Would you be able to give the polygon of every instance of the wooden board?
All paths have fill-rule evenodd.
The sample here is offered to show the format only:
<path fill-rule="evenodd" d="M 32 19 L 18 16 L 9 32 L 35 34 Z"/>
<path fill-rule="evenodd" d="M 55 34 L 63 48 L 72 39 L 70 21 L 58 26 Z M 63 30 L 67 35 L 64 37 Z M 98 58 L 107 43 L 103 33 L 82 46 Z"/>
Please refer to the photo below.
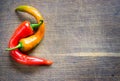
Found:
<path fill-rule="evenodd" d="M 120 1 L 118 0 L 62 0 L 25 0 L 20 1 L 18 0 L 4 0 L 0 1 L 0 34 L 0 81 L 120 81 L 120 5 Z M 31 21 L 32 23 L 36 22 L 34 18 L 28 14 L 24 13 L 22 13 L 16 14 L 14 10 L 15 10 L 16 7 L 20 5 L 24 5 L 25 4 L 33 6 L 39 10 L 43 15 L 45 19 L 46 29 L 46 31 L 45 36 L 43 40 L 36 48 L 31 51 L 30 51 L 29 55 L 33 56 L 42 57 L 53 60 L 54 64 L 51 66 L 27 66 L 19 64 L 12 60 L 10 56 L 8 51 L 5 51 L 6 46 L 7 47 L 9 40 L 15 29 L 22 21 L 27 20 Z"/>

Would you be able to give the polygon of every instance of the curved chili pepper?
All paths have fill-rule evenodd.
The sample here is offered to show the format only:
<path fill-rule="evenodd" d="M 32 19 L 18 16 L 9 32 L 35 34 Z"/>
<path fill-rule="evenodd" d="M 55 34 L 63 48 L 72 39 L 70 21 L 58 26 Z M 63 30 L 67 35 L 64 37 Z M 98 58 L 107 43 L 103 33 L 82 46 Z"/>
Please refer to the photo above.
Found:
<path fill-rule="evenodd" d="M 39 44 L 39 42 L 43 39 L 45 31 L 45 24 L 43 21 L 43 23 L 36 33 L 33 35 L 29 37 L 21 39 L 19 42 L 19 44 L 15 47 L 14 48 L 14 49 L 19 48 L 21 48 L 21 51 L 25 51 L 23 52 L 28 51 L 30 50 L 38 44 Z M 39 11 L 35 8 L 31 6 L 23 5 L 19 6 L 16 8 L 16 11 L 19 11 L 26 12 L 32 15 L 36 18 L 36 19 L 39 24 L 40 19 L 44 20 L 43 19 L 43 18 Z"/>
<path fill-rule="evenodd" d="M 11 54 L 10 53 L 11 57 L 15 58 L 13 59 L 22 64 L 29 65 L 51 65 L 53 62 L 52 61 L 41 58 L 31 57 L 26 55 L 22 53 L 20 53 L 22 52 L 17 49 L 11 51 L 10 50 Z M 18 31 L 18 30 L 23 27 L 18 27 L 16 31 L 17 31 L 17 32 L 15 32 L 10 40 L 9 45 L 10 48 L 12 48 L 16 46 L 19 42 L 19 40 L 30 35 L 32 33 L 26 32 L 23 31 L 29 31 L 27 29 L 23 30 L 25 29 L 21 29 L 18 33 Z M 27 12 L 28 10 L 28 13 L 32 14 L 37 20 L 39 22 L 40 19 L 43 19 L 41 15 L 39 14 L 35 14 L 37 11 L 34 12 L 34 7 L 33 10 L 29 9 L 29 7 L 25 7 L 27 8 L 22 10 Z M 41 31 L 45 29 L 44 26 L 44 22 L 42 25 L 38 30 L 42 29 L 41 30 Z M 16 10 L 18 9 L 19 11 L 19 6 Z M 24 6 L 23 8 L 25 8 Z"/>
<path fill-rule="evenodd" d="M 26 12 L 30 14 L 36 18 L 37 22 L 39 22 L 39 20 L 43 20 L 43 16 L 41 14 L 37 9 L 31 6 L 27 5 L 21 5 L 19 6 L 14 10 L 19 11 Z"/>
<path fill-rule="evenodd" d="M 39 44 L 39 43 L 42 39 L 44 35 L 45 30 L 44 29 L 44 24 L 42 24 L 41 27 L 39 27 L 38 31 L 33 35 L 30 36 L 25 38 L 20 39 L 20 40 L 17 46 L 16 46 L 12 48 L 8 48 L 7 50 L 14 50 L 18 48 L 20 48 L 20 50 L 26 52 L 24 51 L 29 51 L 30 50 L 38 44 Z"/>
<path fill-rule="evenodd" d="M 18 29 L 15 31 L 15 36 L 17 32 L 19 32 L 19 31 L 23 31 L 22 29 L 27 28 L 28 27 L 29 29 L 32 29 L 31 34 L 30 35 L 32 35 L 33 34 L 33 30 L 34 30 L 39 27 L 39 26 L 42 25 L 43 22 L 43 20 L 40 20 L 40 22 L 38 24 L 30 24 L 30 22 L 27 21 L 25 21 L 18 27 Z M 6 50 L 10 51 L 10 50 L 14 50 L 18 48 L 22 48 L 24 44 L 21 42 L 18 45 L 12 48 L 8 48 Z M 24 35 L 25 37 L 28 36 L 26 34 Z M 26 26 L 26 27 L 23 27 L 23 26 Z M 26 29 L 26 30 L 28 30 Z M 23 28 L 22 27 L 23 27 Z M 27 33 L 27 32 L 26 32 Z"/>
<path fill-rule="evenodd" d="M 17 49 L 15 50 L 10 51 L 11 58 L 12 56 L 14 60 L 22 64 L 29 65 L 51 65 L 52 63 L 52 61 L 41 58 L 33 57 L 28 56 L 22 53 Z M 32 28 L 30 27 L 29 22 L 26 21 L 22 23 L 15 31 L 13 35 L 10 40 L 9 45 L 10 48 L 12 48 L 16 46 L 18 44 L 19 40 L 32 34 L 33 32 Z"/>
<path fill-rule="evenodd" d="M 44 29 L 44 24 L 41 25 L 41 26 L 35 34 L 30 36 L 26 38 L 21 39 L 19 42 L 23 44 L 21 45 L 25 45 L 21 48 L 22 51 L 26 51 L 30 50 L 34 47 L 39 44 L 39 43 L 42 39 L 44 35 L 45 30 Z"/>

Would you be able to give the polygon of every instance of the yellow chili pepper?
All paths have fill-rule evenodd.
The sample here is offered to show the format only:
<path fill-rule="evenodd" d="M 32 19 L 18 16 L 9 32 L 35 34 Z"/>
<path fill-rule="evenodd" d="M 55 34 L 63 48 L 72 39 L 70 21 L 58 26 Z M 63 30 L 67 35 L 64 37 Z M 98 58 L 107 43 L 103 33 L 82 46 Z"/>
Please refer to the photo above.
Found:
<path fill-rule="evenodd" d="M 22 52 L 23 51 L 29 51 L 30 50 L 38 44 L 39 44 L 39 42 L 43 39 L 45 31 L 45 23 L 43 22 L 41 26 L 40 24 L 40 26 L 35 34 L 30 36 L 26 38 L 24 38 L 20 40 L 18 45 L 16 47 L 12 48 L 8 49 L 10 50 L 13 50 L 17 48 L 20 48 Z M 40 23 L 40 20 L 43 20 L 43 18 L 40 12 L 35 8 L 31 6 L 25 5 L 20 5 L 22 6 L 18 6 L 16 9 L 16 11 L 20 11 L 29 13 L 30 14 L 35 17 L 38 23 Z"/>
<path fill-rule="evenodd" d="M 26 12 L 30 14 L 36 18 L 37 22 L 40 22 L 38 21 L 43 20 L 43 18 L 40 12 L 35 8 L 31 6 L 26 5 L 23 5 L 19 6 L 14 10 L 19 11 Z"/>

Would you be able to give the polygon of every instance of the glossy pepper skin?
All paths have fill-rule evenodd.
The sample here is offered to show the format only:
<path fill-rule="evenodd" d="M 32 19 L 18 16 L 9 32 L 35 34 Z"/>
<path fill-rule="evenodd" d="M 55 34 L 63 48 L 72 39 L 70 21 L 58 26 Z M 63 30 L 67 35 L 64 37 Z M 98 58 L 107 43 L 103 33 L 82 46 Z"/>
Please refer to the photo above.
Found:
<path fill-rule="evenodd" d="M 13 43 L 17 45 L 19 40 L 20 40 L 22 36 L 22 38 L 32 35 L 34 33 L 32 28 L 30 26 L 30 22 L 28 21 L 24 21 L 24 22 L 19 25 L 19 26 L 13 34 L 13 35 L 10 41 L 17 40 L 15 41 Z M 9 42 L 9 46 L 10 48 L 13 47 L 15 47 L 11 44 L 12 42 Z M 24 32 L 25 33 L 20 33 L 20 32 Z M 19 38 L 18 36 L 19 34 Z"/>
<path fill-rule="evenodd" d="M 31 37 L 24 38 L 19 41 L 19 44 L 23 44 L 20 46 L 22 52 L 23 50 L 24 52 L 27 51 L 31 50 L 33 48 L 40 43 L 41 40 L 43 39 L 45 31 L 45 24 L 43 21 L 43 25 L 42 23 L 41 27 L 39 27 L 38 31 L 33 35 L 29 36 Z M 43 18 L 40 12 L 35 8 L 31 6 L 25 5 L 20 5 L 22 6 L 18 6 L 16 9 L 16 11 L 20 11 L 29 13 L 30 14 L 35 17 L 38 23 L 41 23 L 38 21 L 43 20 Z"/>
<path fill-rule="evenodd" d="M 23 44 L 21 45 L 25 45 L 21 48 L 22 51 L 26 51 L 30 50 L 37 45 L 38 45 L 44 36 L 44 32 L 45 32 L 44 28 L 44 24 L 41 25 L 41 26 L 35 34 L 30 36 L 26 38 L 21 39 L 19 42 Z"/>
<path fill-rule="evenodd" d="M 19 6 L 14 10 L 19 11 L 26 12 L 30 14 L 36 18 L 37 22 L 41 21 L 39 20 L 44 20 L 43 17 L 39 11 L 35 8 L 31 6 L 27 5 L 21 5 Z"/>
<path fill-rule="evenodd" d="M 32 30 L 35 30 L 36 28 L 41 27 L 42 24 L 43 24 L 43 20 L 40 20 L 40 22 L 38 24 L 30 24 L 30 22 L 26 21 L 23 23 L 23 26 L 25 22 L 26 22 L 26 25 L 29 26 L 32 28 Z M 6 50 L 10 51 L 10 50 L 15 50 L 15 49 L 20 48 L 24 50 L 29 47 L 28 46 L 25 48 L 25 45 L 24 42 L 22 43 L 22 42 L 19 42 L 19 44 L 16 46 L 12 48 L 8 48 Z M 32 41 L 29 40 L 29 41 L 27 41 L 27 43 Z M 32 31 L 31 36 L 33 34 L 33 31 Z M 16 31 L 19 32 L 19 31 Z M 31 45 L 30 46 L 32 47 Z M 22 26 L 21 26 L 22 27 Z M 28 37 L 29 38 L 29 37 Z M 32 39 L 31 40 L 32 40 Z M 29 44 L 28 45 L 29 45 Z"/>
<path fill-rule="evenodd" d="M 18 50 L 20 49 L 16 49 L 11 51 L 10 50 L 10 55 L 13 59 L 21 64 L 30 65 L 51 65 L 52 63 L 53 62 L 42 58 L 32 57 L 28 56 L 24 54 L 20 51 Z M 15 31 L 12 36 L 9 43 L 9 47 L 12 48 L 16 46 L 19 42 L 19 40 L 32 34 L 33 33 L 33 29 L 30 27 L 29 22 L 26 21 L 24 22 L 20 25 L 19 26 Z"/>

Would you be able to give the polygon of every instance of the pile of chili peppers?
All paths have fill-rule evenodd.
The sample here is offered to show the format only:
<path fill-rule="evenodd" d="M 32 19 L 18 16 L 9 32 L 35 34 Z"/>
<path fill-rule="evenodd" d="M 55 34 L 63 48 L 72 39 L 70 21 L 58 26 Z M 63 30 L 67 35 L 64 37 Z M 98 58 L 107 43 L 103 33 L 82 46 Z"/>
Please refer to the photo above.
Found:
<path fill-rule="evenodd" d="M 21 64 L 30 65 L 51 65 L 53 62 L 49 60 L 42 58 L 35 57 L 29 56 L 23 53 L 30 50 L 40 43 L 40 42 L 44 36 L 45 30 L 45 24 L 43 20 L 43 18 L 39 11 L 35 8 L 31 6 L 26 5 L 22 5 L 20 6 L 19 6 L 15 9 L 17 13 L 19 11 L 25 12 L 32 15 L 33 16 L 34 16 L 37 21 L 37 24 L 32 24 L 28 21 L 25 21 L 20 24 L 15 31 L 12 36 L 9 42 L 9 48 L 5 49 L 10 51 L 10 56 L 17 62 Z M 37 29 L 36 33 L 34 30 L 36 30 Z"/>

